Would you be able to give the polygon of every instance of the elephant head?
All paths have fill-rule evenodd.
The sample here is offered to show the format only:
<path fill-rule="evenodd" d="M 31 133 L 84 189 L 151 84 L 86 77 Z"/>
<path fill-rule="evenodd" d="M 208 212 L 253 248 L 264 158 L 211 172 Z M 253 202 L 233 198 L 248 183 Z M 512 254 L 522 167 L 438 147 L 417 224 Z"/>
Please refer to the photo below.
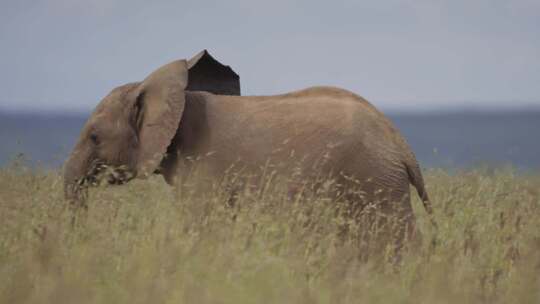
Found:
<path fill-rule="evenodd" d="M 239 76 L 228 66 L 222 64 L 211 56 L 207 51 L 203 50 L 191 59 L 174 61 L 156 70 L 141 82 L 127 84 L 113 89 L 98 105 L 87 121 L 71 154 L 64 166 L 64 187 L 65 197 L 72 202 L 84 203 L 87 188 L 104 178 L 109 184 L 122 184 L 136 177 L 144 178 L 157 170 L 178 128 L 185 104 L 185 90 L 197 90 L 226 95 L 240 95 L 240 87 Z"/>
<path fill-rule="evenodd" d="M 143 82 L 131 83 L 115 88 L 101 101 L 87 121 L 81 132 L 79 139 L 64 167 L 64 189 L 66 198 L 72 201 L 84 201 L 87 186 L 94 184 L 103 177 L 111 184 L 122 184 L 135 177 L 146 177 L 156 170 L 177 130 L 185 104 L 185 89 L 188 83 L 188 68 L 186 60 L 178 60 L 161 67 L 152 73 Z"/>

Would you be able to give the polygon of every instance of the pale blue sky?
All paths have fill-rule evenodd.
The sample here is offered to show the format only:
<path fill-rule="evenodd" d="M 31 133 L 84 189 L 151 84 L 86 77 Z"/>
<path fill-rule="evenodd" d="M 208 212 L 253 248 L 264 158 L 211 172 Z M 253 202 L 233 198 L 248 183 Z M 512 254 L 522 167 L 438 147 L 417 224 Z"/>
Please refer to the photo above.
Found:
<path fill-rule="evenodd" d="M 540 106 L 540 0 L 452 0 L 287 1 L 283 0 L 200 1 L 78 0 L 0 0 L 0 110 L 89 111 L 115 86 L 144 78 L 147 73 L 170 60 L 188 57 L 205 48 L 240 74 L 243 94 L 274 94 L 320 84 L 344 87 L 363 96 L 382 109 L 411 111 L 442 109 L 465 106 L 478 108 Z"/>

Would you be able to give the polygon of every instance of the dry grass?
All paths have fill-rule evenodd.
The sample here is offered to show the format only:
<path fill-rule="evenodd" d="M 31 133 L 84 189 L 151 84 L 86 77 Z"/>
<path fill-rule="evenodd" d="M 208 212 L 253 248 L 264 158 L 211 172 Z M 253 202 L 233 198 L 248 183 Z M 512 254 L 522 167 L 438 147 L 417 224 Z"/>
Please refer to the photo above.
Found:
<path fill-rule="evenodd" d="M 470 171 L 451 175 L 439 170 L 426 172 L 425 176 L 440 229 L 435 237 L 416 196 L 414 202 L 424 243 L 407 251 L 397 267 L 376 258 L 389 252 L 371 252 L 368 262 L 360 262 L 353 239 L 338 240 L 337 236 L 342 218 L 336 217 L 332 204 L 325 199 L 314 196 L 291 202 L 285 193 L 276 189 L 262 192 L 241 194 L 233 208 L 226 207 L 226 194 L 218 192 L 199 198 L 184 192 L 181 198 L 158 177 L 145 181 L 134 181 L 124 186 L 91 191 L 89 213 L 74 226 L 70 225 L 71 214 L 62 199 L 62 181 L 57 172 L 35 172 L 16 165 L 0 171 L 0 303 L 521 303 L 540 303 L 540 177 L 515 175 L 511 170 L 494 171 Z"/>

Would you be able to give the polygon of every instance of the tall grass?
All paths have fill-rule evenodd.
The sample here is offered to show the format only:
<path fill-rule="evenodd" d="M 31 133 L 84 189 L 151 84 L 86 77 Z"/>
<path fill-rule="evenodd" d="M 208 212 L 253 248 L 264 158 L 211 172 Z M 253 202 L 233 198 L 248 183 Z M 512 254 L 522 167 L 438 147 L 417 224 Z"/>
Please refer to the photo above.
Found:
<path fill-rule="evenodd" d="M 234 206 L 229 206 L 227 191 L 215 191 L 204 196 L 181 193 L 168 186 L 157 176 L 145 181 L 133 181 L 124 186 L 99 188 L 90 192 L 88 213 L 71 226 L 71 212 L 62 198 L 62 181 L 57 171 L 36 172 L 17 165 L 0 170 L 0 303 L 540 303 L 540 177 L 515 175 L 511 170 L 473 170 L 450 175 L 441 169 L 425 172 L 426 183 L 434 205 L 438 231 L 433 231 L 417 197 L 413 194 L 418 226 L 423 235 L 421 243 L 408 247 L 397 265 L 375 257 L 387 255 L 388 251 L 369 252 L 371 259 L 361 260 L 353 238 L 341 238 L 339 232 L 343 222 L 327 199 L 313 195 L 301 200 L 292 200 L 285 192 L 278 189 L 239 194 Z"/>

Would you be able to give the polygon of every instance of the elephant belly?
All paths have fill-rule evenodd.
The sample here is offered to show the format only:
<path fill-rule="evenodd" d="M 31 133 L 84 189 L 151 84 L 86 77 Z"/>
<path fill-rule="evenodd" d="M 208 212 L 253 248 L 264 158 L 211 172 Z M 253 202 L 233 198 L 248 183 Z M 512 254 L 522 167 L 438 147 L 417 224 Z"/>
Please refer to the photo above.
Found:
<path fill-rule="evenodd" d="M 336 183 L 335 191 L 342 194 L 346 192 L 351 199 L 359 203 L 377 200 L 401 200 L 408 198 L 409 190 L 407 173 L 398 161 L 394 162 L 383 158 L 368 150 L 360 143 L 352 143 L 336 134 L 329 136 L 333 141 L 321 141 L 319 136 L 303 136 L 299 138 L 283 136 L 279 137 L 277 133 L 269 134 L 262 134 L 252 137 L 246 137 L 230 140 L 228 145 L 218 141 L 210 145 L 198 155 L 199 160 L 206 173 L 220 180 L 229 175 L 237 176 L 241 175 L 248 176 L 258 184 L 261 177 L 270 175 L 290 181 L 291 189 L 298 188 L 300 184 L 311 183 Z"/>

